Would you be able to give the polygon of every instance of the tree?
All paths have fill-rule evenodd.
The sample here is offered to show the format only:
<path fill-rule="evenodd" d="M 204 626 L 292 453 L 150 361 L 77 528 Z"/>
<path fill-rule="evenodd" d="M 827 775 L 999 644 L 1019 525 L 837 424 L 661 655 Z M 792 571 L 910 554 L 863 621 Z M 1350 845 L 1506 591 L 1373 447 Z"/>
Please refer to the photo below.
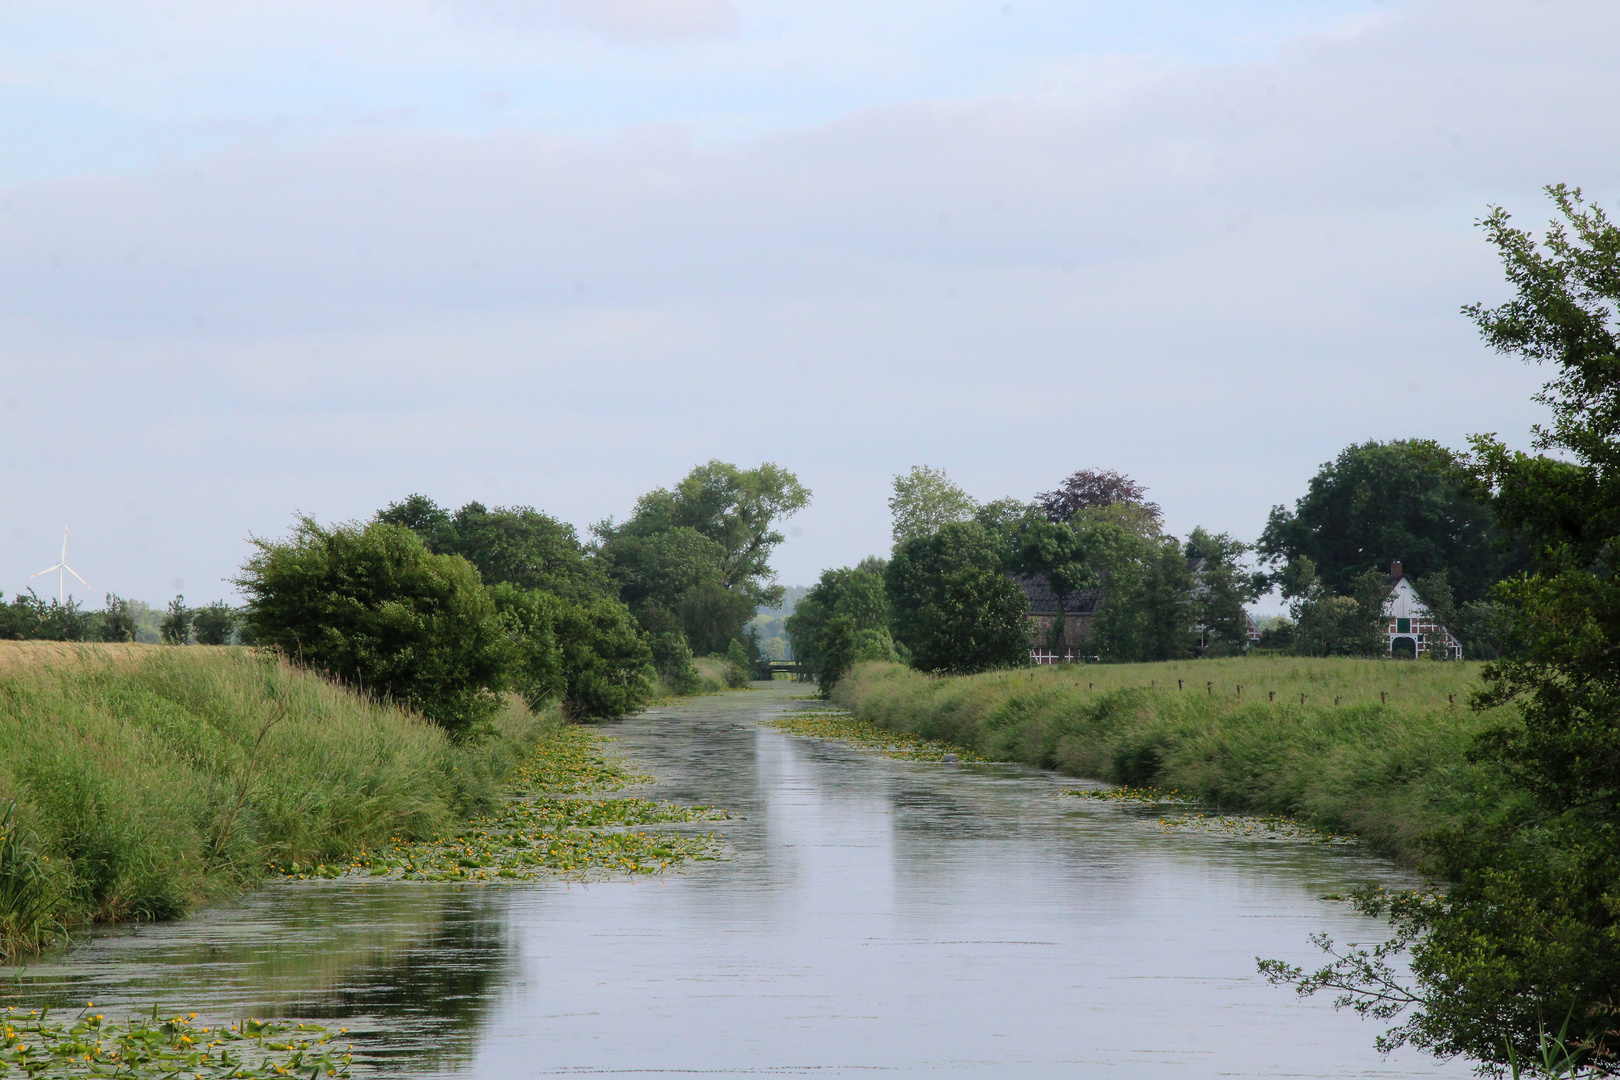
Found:
<path fill-rule="evenodd" d="M 554 699 L 560 699 L 567 691 L 567 681 L 556 633 L 566 601 L 542 590 L 524 589 L 502 581 L 488 588 L 489 594 L 504 628 L 507 648 L 505 686 L 519 694 L 533 710 Z"/>
<path fill-rule="evenodd" d="M 784 538 L 774 525 L 808 505 L 811 493 L 791 473 L 769 462 L 748 470 L 714 460 L 697 467 L 673 489 L 658 489 L 641 497 L 628 521 L 617 525 L 609 519 L 592 526 L 605 567 L 619 587 L 621 597 L 639 612 L 646 606 L 657 606 L 678 615 L 691 649 L 700 654 L 723 653 L 761 606 L 780 605 L 783 593 L 769 565 L 769 556 Z"/>
<path fill-rule="evenodd" d="M 237 628 L 237 615 L 224 601 L 215 601 L 191 612 L 191 624 L 196 643 L 203 645 L 229 645 Z"/>
<path fill-rule="evenodd" d="M 1162 512 L 1158 504 L 1145 500 L 1146 489 L 1123 474 L 1110 470 L 1081 469 L 1070 475 L 1056 490 L 1038 494 L 1035 502 L 1053 522 L 1069 522 L 1082 510 L 1095 509 L 1122 504 L 1135 507 L 1151 520 L 1155 528 L 1162 522 Z"/>
<path fill-rule="evenodd" d="M 817 583 L 798 604 L 793 615 L 786 620 L 786 628 L 797 660 L 818 683 L 824 698 L 836 684 L 856 663 L 869 660 L 896 660 L 896 651 L 889 627 L 890 609 L 884 578 L 885 562 L 869 557 L 857 566 L 825 570 Z"/>
<path fill-rule="evenodd" d="M 99 632 L 100 641 L 108 642 L 134 642 L 137 627 L 132 602 L 113 593 L 108 593 L 106 597 L 106 607 L 101 616 Z"/>
<path fill-rule="evenodd" d="M 1384 955 L 1346 953 L 1312 976 L 1275 964 L 1272 974 L 1309 990 L 1333 985 L 1356 1006 L 1386 1018 L 1406 1009 L 1404 1021 L 1382 1040 L 1389 1046 L 1408 1042 L 1441 1055 L 1464 1054 L 1500 1071 L 1511 1055 L 1530 1059 L 1544 1031 L 1561 1029 L 1584 1067 L 1605 1075 L 1620 1074 L 1620 1035 L 1615 1017 L 1620 976 L 1620 347 L 1614 311 L 1620 300 L 1620 230 L 1575 190 L 1548 188 L 1559 213 L 1539 244 L 1497 207 L 1481 222 L 1517 294 L 1501 306 L 1464 308 L 1491 347 L 1557 368 L 1538 398 L 1552 410 L 1551 424 L 1535 429 L 1534 454 L 1511 451 L 1492 435 L 1477 436 L 1469 465 L 1475 495 L 1488 502 L 1498 526 L 1525 545 L 1535 562 L 1493 591 L 1515 651 L 1483 669 L 1487 687 L 1473 701 L 1479 709 L 1514 703 L 1517 709 L 1479 740 L 1472 756 L 1505 774 L 1512 790 L 1472 819 L 1433 837 L 1434 870 L 1451 880 L 1442 896 L 1360 896 L 1361 910 L 1391 917 L 1397 944 L 1411 949 L 1412 987 L 1395 992 Z"/>
<path fill-rule="evenodd" d="M 1245 606 L 1270 589 L 1266 576 L 1249 570 L 1242 563 L 1252 547 L 1224 533 L 1214 534 L 1196 527 L 1187 539 L 1184 550 L 1193 579 L 1192 600 L 1195 623 L 1201 627 L 1199 650 L 1206 655 L 1236 655 L 1248 645 L 1248 621 Z"/>
<path fill-rule="evenodd" d="M 164 644 L 175 645 L 184 645 L 190 641 L 192 615 L 185 605 L 183 595 L 177 595 L 169 604 L 160 625 L 160 638 Z"/>
<path fill-rule="evenodd" d="M 610 718 L 637 711 L 649 700 L 652 654 L 636 622 L 623 605 L 612 599 L 600 599 L 581 604 L 563 603 L 554 629 L 561 653 L 564 683 L 563 712 L 571 719 Z"/>
<path fill-rule="evenodd" d="M 997 667 L 1021 666 L 1028 663 L 1027 595 L 1006 574 L 996 538 L 977 522 L 947 522 L 932 534 L 914 536 L 900 545 L 885 570 L 886 590 L 892 607 L 895 637 L 910 650 L 913 666 L 922 670 L 965 674 Z"/>
<path fill-rule="evenodd" d="M 945 524 L 970 520 L 978 504 L 949 479 L 944 470 L 915 465 L 907 474 L 895 476 L 888 505 L 892 516 L 892 537 L 896 547 L 911 539 L 933 535 Z"/>
<path fill-rule="evenodd" d="M 580 601 L 612 595 L 614 591 L 601 566 L 588 556 L 573 527 L 527 506 L 486 508 L 481 502 L 468 502 L 452 515 L 424 496 L 414 495 L 379 512 L 376 520 L 409 528 L 435 553 L 460 555 L 475 566 L 485 584 L 508 583 L 522 589 L 541 589 L 571 600 Z"/>
<path fill-rule="evenodd" d="M 1293 637 L 1294 651 L 1300 655 L 1365 657 L 1383 653 L 1385 646 L 1383 606 L 1389 590 L 1387 576 L 1374 571 L 1365 572 L 1351 581 L 1348 595 L 1337 593 L 1318 575 L 1309 557 L 1300 557 L 1290 562 L 1284 570 L 1283 596 L 1292 600 L 1291 613 L 1294 619 Z"/>
<path fill-rule="evenodd" d="M 1133 504 L 1120 502 L 1100 507 L 1080 508 L 1064 527 L 1075 531 L 1086 566 L 1099 583 L 1101 598 L 1086 642 L 1104 661 L 1123 662 L 1176 659 L 1192 655 L 1195 616 L 1192 604 L 1193 580 L 1179 542 L 1157 531 L 1156 520 Z"/>
<path fill-rule="evenodd" d="M 1504 547 L 1488 506 L 1469 492 L 1467 475 L 1459 456 L 1429 440 L 1399 440 L 1386 443 L 1371 441 L 1345 448 L 1334 461 L 1323 465 L 1293 509 L 1274 507 L 1257 547 L 1264 560 L 1275 567 L 1302 557 L 1309 558 L 1326 587 L 1339 595 L 1349 592 L 1351 580 L 1368 571 L 1385 571 L 1397 559 L 1413 574 L 1446 573 L 1458 596 L 1465 601 L 1483 599 L 1494 584 L 1523 562 L 1523 555 Z"/>
<path fill-rule="evenodd" d="M 312 517 L 300 516 L 288 540 L 277 542 L 253 537 L 254 552 L 234 582 L 248 599 L 246 617 L 258 641 L 346 683 L 412 707 L 457 736 L 467 734 L 499 707 L 498 691 L 505 685 L 509 655 L 503 623 L 475 568 L 461 556 L 435 554 L 408 528 L 381 522 L 321 527 Z"/>

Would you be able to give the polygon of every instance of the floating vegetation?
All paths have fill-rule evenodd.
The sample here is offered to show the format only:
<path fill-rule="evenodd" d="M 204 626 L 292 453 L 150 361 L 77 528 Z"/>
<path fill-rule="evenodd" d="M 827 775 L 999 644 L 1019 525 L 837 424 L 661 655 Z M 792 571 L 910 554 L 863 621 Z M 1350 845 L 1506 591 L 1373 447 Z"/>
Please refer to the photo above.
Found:
<path fill-rule="evenodd" d="M 1122 786 L 1102 789 L 1067 789 L 1066 794 L 1085 799 L 1119 803 L 1128 803 L 1158 805 L 1169 804 L 1197 804 L 1199 800 L 1185 795 L 1176 789 L 1163 789 L 1149 786 L 1143 787 Z"/>
<path fill-rule="evenodd" d="M 1356 838 L 1322 832 L 1295 818 L 1270 815 L 1263 816 L 1208 814 L 1186 814 L 1178 817 L 1159 819 L 1160 830 L 1186 829 L 1248 841 L 1322 844 L 1338 846 L 1354 846 L 1360 843 Z"/>
<path fill-rule="evenodd" d="M 906 760 L 941 762 L 948 753 L 961 762 L 987 762 L 993 760 L 945 742 L 923 739 L 910 733 L 889 731 L 871 722 L 859 719 L 846 712 L 815 710 L 764 722 L 764 726 L 780 729 L 796 735 L 845 741 L 863 749 L 874 750 L 890 757 Z"/>
<path fill-rule="evenodd" d="M 655 874 L 685 860 L 710 861 L 718 858 L 722 840 L 714 833 L 695 835 L 666 831 L 640 832 L 639 827 L 726 819 L 724 811 L 703 807 L 684 807 L 637 797 L 598 798 L 589 794 L 652 780 L 607 757 L 601 750 L 602 736 L 572 725 L 549 736 L 514 773 L 505 801 L 495 812 L 472 819 L 460 834 L 416 842 L 396 838 L 387 850 L 363 851 L 346 865 L 278 866 L 282 873 L 295 878 L 363 876 L 425 881 L 485 883 L 503 880 L 532 880 L 542 874 L 578 876 L 592 873 Z"/>
<path fill-rule="evenodd" d="M 314 1024 L 244 1020 L 228 1027 L 197 1026 L 196 1014 L 159 1019 L 155 1005 L 150 1017 L 110 1022 L 87 1001 L 85 1009 L 66 1021 L 51 1021 L 48 1009 L 25 1013 L 10 1007 L 0 1017 L 0 1077 L 117 1077 L 132 1080 L 183 1077 L 204 1080 L 256 1080 L 285 1077 L 351 1077 L 351 1049 L 333 1046 L 333 1039 L 343 1034 Z"/>

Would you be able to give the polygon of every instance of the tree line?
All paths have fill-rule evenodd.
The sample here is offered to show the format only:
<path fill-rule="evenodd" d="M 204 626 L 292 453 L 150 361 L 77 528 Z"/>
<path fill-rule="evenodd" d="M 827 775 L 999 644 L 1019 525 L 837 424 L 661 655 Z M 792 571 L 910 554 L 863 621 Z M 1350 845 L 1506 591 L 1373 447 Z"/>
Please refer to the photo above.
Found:
<path fill-rule="evenodd" d="M 942 470 L 919 465 L 893 481 L 893 549 L 887 558 L 871 557 L 856 566 L 826 571 L 786 622 L 795 655 L 827 689 L 856 662 L 868 659 L 903 660 L 927 672 L 964 673 L 1028 663 L 1031 647 L 1028 595 L 1018 580 L 1040 580 L 1060 601 L 1049 635 L 1056 646 L 1071 598 L 1086 597 L 1090 625 L 1084 646 L 1093 659 L 1119 662 L 1235 654 L 1247 643 L 1244 606 L 1266 589 L 1266 576 L 1243 565 L 1250 547 L 1228 535 L 1197 528 L 1183 540 L 1164 532 L 1162 512 L 1140 485 L 1115 471 L 1084 469 L 1027 502 L 1006 498 L 980 504 L 958 488 Z"/>
<path fill-rule="evenodd" d="M 453 511 L 418 493 L 383 508 L 369 521 L 327 526 L 301 516 L 286 539 L 253 539 L 254 552 L 234 582 L 247 599 L 242 619 L 256 641 L 354 686 L 409 705 L 460 737 L 475 731 L 497 709 L 501 693 L 518 692 L 534 707 L 555 700 L 573 720 L 635 712 L 656 692 L 690 693 L 701 685 L 693 655 L 721 655 L 734 683 L 753 677 L 761 655 L 747 627 L 757 607 L 781 601 L 768 556 L 784 539 L 774 525 L 807 504 L 811 493 L 789 472 L 769 463 L 750 470 L 710 460 L 673 487 L 644 494 L 624 523 L 604 519 L 583 542 L 573 527 L 530 507 L 491 507 L 472 501 Z"/>

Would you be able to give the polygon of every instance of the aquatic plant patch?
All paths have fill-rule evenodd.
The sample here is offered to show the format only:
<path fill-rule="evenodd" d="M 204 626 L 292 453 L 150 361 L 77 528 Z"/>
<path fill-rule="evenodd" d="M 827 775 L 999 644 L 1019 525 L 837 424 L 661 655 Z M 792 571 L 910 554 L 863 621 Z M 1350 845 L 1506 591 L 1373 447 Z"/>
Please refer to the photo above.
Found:
<path fill-rule="evenodd" d="M 1199 801 L 1174 789 L 1163 789 L 1149 786 L 1145 787 L 1120 786 L 1101 789 L 1067 789 L 1066 794 L 1088 800 L 1107 802 L 1156 805 L 1171 804 L 1195 804 Z"/>
<path fill-rule="evenodd" d="M 1321 831 L 1295 818 L 1273 815 L 1234 815 L 1195 813 L 1186 813 L 1174 817 L 1160 818 L 1158 823 L 1162 831 L 1183 830 L 1247 841 L 1278 843 L 1302 843 L 1337 846 L 1356 846 L 1361 842 L 1355 838 Z"/>
<path fill-rule="evenodd" d="M 413 842 L 398 837 L 387 849 L 364 851 L 344 865 L 280 866 L 285 875 L 298 878 L 364 876 L 426 881 L 482 883 L 505 880 L 532 880 L 542 875 L 576 876 L 591 873 L 656 874 L 684 861 L 711 861 L 720 857 L 721 839 L 713 833 L 689 834 L 663 829 L 644 833 L 640 828 L 726 819 L 725 812 L 708 807 L 685 807 L 638 797 L 594 797 L 590 794 L 652 779 L 607 756 L 602 749 L 603 738 L 585 728 L 565 727 L 550 733 L 515 771 L 505 799 L 495 811 L 475 817 L 458 834 Z"/>
<path fill-rule="evenodd" d="M 925 739 L 912 733 L 889 730 L 845 712 L 813 710 L 763 722 L 763 726 L 776 728 L 796 735 L 848 742 L 861 749 L 877 751 L 889 757 L 907 760 L 939 762 L 948 754 L 954 754 L 959 761 L 982 763 L 997 760 L 979 755 L 962 747 L 943 741 Z"/>
<path fill-rule="evenodd" d="M 52 1019 L 49 1010 L 25 1012 L 10 1007 L 0 1017 L 0 1078 L 22 1077 L 37 1078 L 115 1077 L 130 1080 L 184 1077 L 205 1080 L 265 1080 L 284 1077 L 351 1077 L 350 1047 L 334 1043 L 344 1034 L 314 1024 L 245 1020 L 222 1028 L 197 1025 L 195 1014 L 159 1019 L 155 1007 L 151 1016 L 110 1022 L 88 1002 L 85 1009 L 65 1019 Z"/>

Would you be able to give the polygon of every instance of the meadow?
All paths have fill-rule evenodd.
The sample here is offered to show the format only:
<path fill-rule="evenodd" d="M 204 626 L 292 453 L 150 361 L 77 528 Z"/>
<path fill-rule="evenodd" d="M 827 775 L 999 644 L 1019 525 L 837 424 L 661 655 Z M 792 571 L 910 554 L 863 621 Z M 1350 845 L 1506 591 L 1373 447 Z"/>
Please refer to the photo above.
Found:
<path fill-rule="evenodd" d="M 1016 761 L 1110 783 L 1168 789 L 1223 809 L 1289 816 L 1323 832 L 1358 836 L 1374 849 L 1412 864 L 1422 859 L 1424 837 L 1443 825 L 1467 827 L 1500 818 L 1514 798 L 1490 764 L 1468 761 L 1467 751 L 1482 728 L 1515 721 L 1511 709 L 1476 713 L 1467 703 L 1479 680 L 1479 664 L 1281 657 L 1258 657 L 1124 665 L 1067 665 L 938 678 L 892 663 L 862 663 L 834 687 L 832 701 L 885 728 L 962 746 L 985 758 Z"/>
<path fill-rule="evenodd" d="M 503 781 L 543 733 L 559 725 L 554 714 L 535 715 L 515 700 L 478 736 L 455 743 L 438 727 L 407 711 L 374 701 L 267 655 L 229 647 L 73 646 L 56 643 L 0 642 L 0 890 L 0 960 L 35 947 L 60 931 L 92 922 L 173 918 L 262 878 L 272 865 L 345 863 L 355 852 L 444 835 L 469 816 L 497 807 Z"/>

